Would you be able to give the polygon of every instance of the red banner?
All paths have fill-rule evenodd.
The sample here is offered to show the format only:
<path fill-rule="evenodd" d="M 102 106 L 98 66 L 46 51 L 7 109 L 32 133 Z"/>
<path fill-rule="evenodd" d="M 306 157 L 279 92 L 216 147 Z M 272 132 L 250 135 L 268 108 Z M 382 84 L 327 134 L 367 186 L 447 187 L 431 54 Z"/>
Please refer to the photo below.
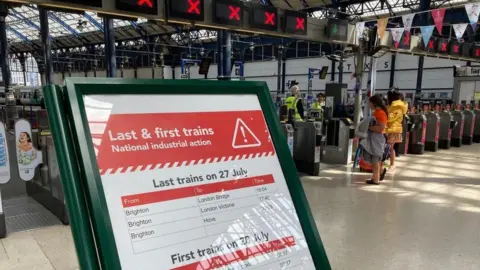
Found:
<path fill-rule="evenodd" d="M 431 11 L 432 16 L 435 24 L 435 26 L 440 35 L 442 35 L 443 21 L 444 21 L 445 13 L 446 9 L 442 8 L 443 9 L 436 9 Z"/>
<path fill-rule="evenodd" d="M 252 158 L 258 158 L 273 155 L 275 151 L 270 136 L 262 111 L 252 111 L 182 113 L 134 114 L 114 114 L 110 116 L 102 133 L 92 133 L 93 140 L 97 153 L 97 162 L 102 174 L 121 173 L 132 171 L 150 170 L 168 167 L 174 167 Z M 92 127 L 102 125 L 106 123 L 89 122 L 91 130 L 99 130 Z"/>

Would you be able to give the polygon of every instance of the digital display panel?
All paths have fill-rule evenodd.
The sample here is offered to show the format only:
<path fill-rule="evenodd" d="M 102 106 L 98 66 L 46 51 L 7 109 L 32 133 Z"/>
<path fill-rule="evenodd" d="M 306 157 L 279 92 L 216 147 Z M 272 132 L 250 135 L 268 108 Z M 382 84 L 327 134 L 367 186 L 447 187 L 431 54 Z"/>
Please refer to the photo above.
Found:
<path fill-rule="evenodd" d="M 252 4 L 250 13 L 250 23 L 251 27 L 266 30 L 273 31 L 277 31 L 278 27 L 278 13 L 276 8 L 272 7 L 267 7 L 262 5 Z"/>
<path fill-rule="evenodd" d="M 472 48 L 472 52 L 471 57 L 476 58 L 480 58 L 480 45 L 473 45 Z"/>
<path fill-rule="evenodd" d="M 447 39 L 439 39 L 437 43 L 437 52 L 441 54 L 448 54 L 449 52 L 449 40 Z"/>
<path fill-rule="evenodd" d="M 461 51 L 462 53 L 460 54 L 464 57 L 471 57 L 471 52 L 472 44 L 470 43 L 463 43 Z"/>
<path fill-rule="evenodd" d="M 213 0 L 212 3 L 213 13 L 212 11 L 213 17 L 213 22 L 220 24 L 224 24 L 236 26 L 243 26 L 244 8 L 243 3 L 239 1 L 233 0 Z"/>
<path fill-rule="evenodd" d="M 170 17 L 188 20 L 199 21 L 204 21 L 204 0 L 169 0 L 168 4 L 169 14 Z"/>
<path fill-rule="evenodd" d="M 410 50 L 411 42 L 411 33 L 406 31 L 405 31 L 400 41 L 398 48 L 408 50 Z"/>
<path fill-rule="evenodd" d="M 347 20 L 343 20 L 331 18 L 327 20 L 327 36 L 329 39 L 341 41 L 347 41 L 348 37 L 348 22 Z"/>
<path fill-rule="evenodd" d="M 102 0 L 55 0 L 55 2 L 68 3 L 80 5 L 87 6 L 98 7 L 102 7 Z"/>
<path fill-rule="evenodd" d="M 307 15 L 306 13 L 289 10 L 285 10 L 284 25 L 284 32 L 291 34 L 300 35 L 306 35 L 307 33 Z"/>
<path fill-rule="evenodd" d="M 130 12 L 147 14 L 154 15 L 158 15 L 158 9 L 157 4 L 158 0 L 115 0 L 115 5 L 117 9 Z"/>
<path fill-rule="evenodd" d="M 436 38 L 432 37 L 427 43 L 425 46 L 425 51 L 430 52 L 436 52 L 437 48 L 437 42 Z"/>
<path fill-rule="evenodd" d="M 452 40 L 450 44 L 449 53 L 450 55 L 455 56 L 460 56 L 462 51 L 462 43 L 455 40 Z"/>

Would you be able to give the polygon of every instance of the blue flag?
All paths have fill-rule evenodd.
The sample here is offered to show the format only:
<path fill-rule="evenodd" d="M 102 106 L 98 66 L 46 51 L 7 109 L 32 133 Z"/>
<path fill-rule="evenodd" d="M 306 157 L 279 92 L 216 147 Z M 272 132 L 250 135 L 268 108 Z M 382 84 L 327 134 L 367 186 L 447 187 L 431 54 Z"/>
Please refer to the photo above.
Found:
<path fill-rule="evenodd" d="M 431 25 L 433 26 L 420 26 L 421 31 L 423 40 L 426 46 L 431 37 L 433 32 L 433 30 L 435 26 Z"/>

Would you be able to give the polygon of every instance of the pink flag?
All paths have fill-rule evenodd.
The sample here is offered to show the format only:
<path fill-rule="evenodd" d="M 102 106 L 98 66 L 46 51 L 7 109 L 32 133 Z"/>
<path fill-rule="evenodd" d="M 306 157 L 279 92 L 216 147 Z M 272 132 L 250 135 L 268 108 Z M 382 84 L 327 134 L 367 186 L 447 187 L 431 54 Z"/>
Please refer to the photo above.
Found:
<path fill-rule="evenodd" d="M 442 31 L 443 23 L 444 19 L 446 10 L 447 9 L 444 8 L 440 9 L 436 9 L 431 11 L 431 12 L 436 28 L 441 36 L 442 33 Z"/>

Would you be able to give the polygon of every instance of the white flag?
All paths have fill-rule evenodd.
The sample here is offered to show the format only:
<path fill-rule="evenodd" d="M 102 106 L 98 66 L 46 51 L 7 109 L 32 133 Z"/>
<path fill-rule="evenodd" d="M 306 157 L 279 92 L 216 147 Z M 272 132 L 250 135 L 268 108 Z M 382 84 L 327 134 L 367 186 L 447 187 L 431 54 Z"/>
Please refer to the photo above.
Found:
<path fill-rule="evenodd" d="M 471 4 L 466 4 L 465 6 L 465 10 L 469 19 L 470 23 L 472 26 L 476 24 L 478 21 L 480 10 L 480 3 L 473 3 Z M 474 29 L 475 31 L 475 28 Z"/>
<path fill-rule="evenodd" d="M 466 28 L 468 25 L 468 23 L 462 23 L 460 24 L 454 24 L 452 25 L 455 32 L 456 37 L 457 39 L 461 39 L 462 38 L 464 33 L 465 33 Z"/>
<path fill-rule="evenodd" d="M 357 40 L 358 40 L 363 37 L 363 33 L 365 28 L 365 22 L 357 22 L 356 25 L 356 30 Z"/>
<path fill-rule="evenodd" d="M 414 13 L 412 14 L 407 14 L 402 16 L 403 26 L 404 24 L 404 30 L 408 32 L 410 32 L 412 25 L 414 17 L 416 14 Z"/>
<path fill-rule="evenodd" d="M 392 35 L 392 40 L 393 38 L 394 43 L 398 43 L 400 41 L 404 31 L 404 28 L 391 28 L 390 31 Z"/>

